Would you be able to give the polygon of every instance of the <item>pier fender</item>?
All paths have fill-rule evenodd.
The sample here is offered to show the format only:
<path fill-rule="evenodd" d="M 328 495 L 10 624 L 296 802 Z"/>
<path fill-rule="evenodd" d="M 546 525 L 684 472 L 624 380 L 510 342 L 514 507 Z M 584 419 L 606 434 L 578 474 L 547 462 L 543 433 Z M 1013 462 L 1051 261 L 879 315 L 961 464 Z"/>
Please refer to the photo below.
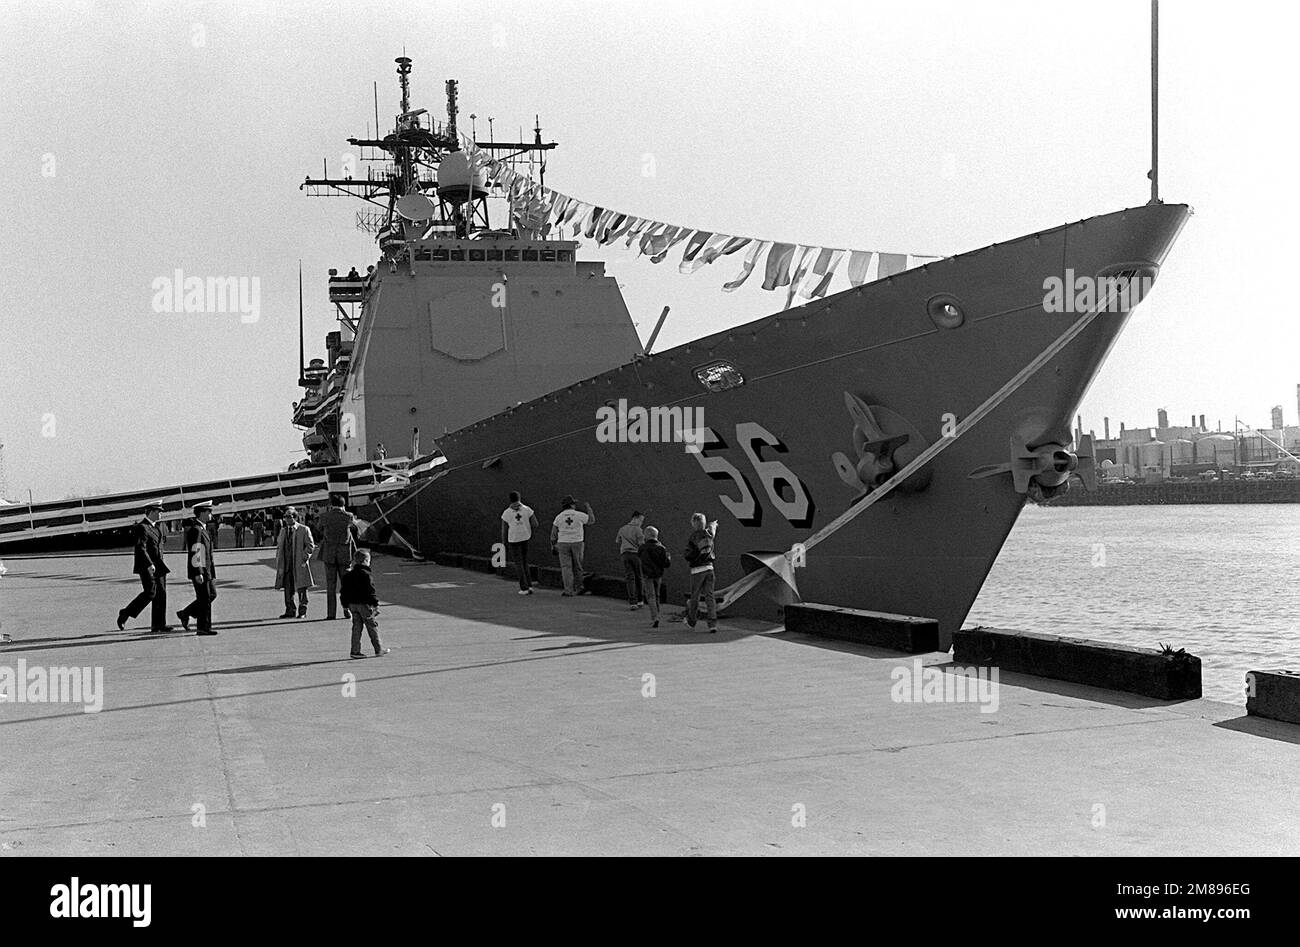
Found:
<path fill-rule="evenodd" d="M 794 571 L 795 567 L 790 552 L 774 552 L 753 551 L 742 554 L 741 561 L 746 575 L 764 570 L 767 574 L 757 588 L 772 598 L 781 606 L 802 602 L 798 589 Z"/>

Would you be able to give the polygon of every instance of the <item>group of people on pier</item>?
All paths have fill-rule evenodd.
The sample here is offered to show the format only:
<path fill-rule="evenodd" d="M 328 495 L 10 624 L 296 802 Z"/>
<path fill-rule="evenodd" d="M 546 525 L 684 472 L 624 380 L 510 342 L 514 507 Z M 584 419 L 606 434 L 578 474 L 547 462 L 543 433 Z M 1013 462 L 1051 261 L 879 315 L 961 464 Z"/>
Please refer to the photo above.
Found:
<path fill-rule="evenodd" d="M 275 587 L 285 596 L 282 619 L 307 618 L 309 590 L 316 585 L 313 562 L 325 568 L 326 620 L 336 619 L 341 604 L 343 618 L 352 620 L 350 657 L 362 659 L 361 638 L 365 630 L 376 656 L 389 653 L 378 632 L 378 599 L 370 567 L 370 551 L 360 548 L 360 526 L 341 495 L 334 494 L 327 509 L 313 518 L 313 530 L 294 507 L 287 508 L 275 522 Z M 649 608 L 652 628 L 659 627 L 661 606 L 667 601 L 665 577 L 673 562 L 655 526 L 646 526 L 644 513 L 634 509 L 628 522 L 616 531 L 615 541 L 623 564 L 629 609 Z M 166 532 L 162 523 L 163 503 L 148 504 L 135 528 L 133 569 L 142 589 L 116 616 L 118 630 L 150 607 L 152 632 L 164 633 L 176 630 L 167 621 L 166 577 L 171 571 L 165 560 Z M 194 589 L 194 600 L 175 613 L 185 631 L 193 622 L 197 635 L 215 635 L 211 611 L 217 595 L 215 550 L 217 526 L 210 501 L 194 504 L 192 517 L 183 526 L 187 578 Z M 593 508 L 566 495 L 550 527 L 550 549 L 559 561 L 565 597 L 590 594 L 583 564 L 587 528 L 597 523 Z M 696 628 L 702 598 L 709 633 L 717 630 L 714 570 L 717 521 L 708 522 L 703 513 L 693 513 L 683 557 L 690 572 L 685 624 Z M 501 517 L 501 537 L 519 571 L 519 595 L 532 595 L 534 590 L 529 563 L 529 546 L 539 525 L 535 511 L 514 491 Z"/>
<path fill-rule="evenodd" d="M 346 509 L 343 495 L 332 495 L 328 509 L 315 518 L 320 543 L 294 506 L 286 508 L 276 527 L 276 589 L 283 591 L 285 610 L 281 618 L 307 618 L 308 590 L 315 585 L 312 562 L 319 562 L 325 570 L 327 602 L 325 619 L 335 620 L 341 603 L 344 617 L 352 620 L 351 657 L 365 657 L 360 648 L 363 629 L 367 632 L 376 656 L 390 652 L 382 644 L 378 632 L 378 600 L 370 570 L 370 552 L 359 547 L 359 527 L 354 515 Z M 151 632 L 164 633 L 176 630 L 167 621 L 166 577 L 171 571 L 165 560 L 165 535 L 160 522 L 164 505 L 156 501 L 146 506 L 142 519 L 135 527 L 134 570 L 143 588 L 117 615 L 117 628 L 124 630 L 127 621 L 138 617 L 148 605 L 151 610 Z M 195 599 L 175 614 L 187 632 L 193 620 L 197 635 L 217 635 L 212 626 L 212 603 L 216 600 L 215 526 L 211 502 L 201 502 L 193 506 L 193 517 L 185 523 L 183 544 L 187 576 L 194 589 Z"/>
<path fill-rule="evenodd" d="M 623 564 L 629 607 L 633 611 L 649 605 L 652 629 L 660 626 L 660 608 L 667 599 L 665 576 L 673 561 L 654 526 L 645 526 L 645 514 L 634 509 L 628 522 L 617 531 L 615 540 Z M 572 495 L 563 497 L 560 511 L 553 519 L 550 532 L 551 553 L 558 557 L 565 597 L 589 594 L 583 569 L 586 529 L 596 523 L 596 515 L 589 503 L 578 504 Z M 683 556 L 689 570 L 690 582 L 685 619 L 689 628 L 697 627 L 700 599 L 704 598 L 708 631 L 716 633 L 717 623 L 714 578 L 716 520 L 709 522 L 703 513 L 693 513 L 690 522 L 691 528 Z M 518 569 L 520 595 L 533 594 L 528 548 L 539 525 L 535 510 L 523 502 L 518 491 L 510 493 L 508 505 L 501 515 L 501 540 Z"/>

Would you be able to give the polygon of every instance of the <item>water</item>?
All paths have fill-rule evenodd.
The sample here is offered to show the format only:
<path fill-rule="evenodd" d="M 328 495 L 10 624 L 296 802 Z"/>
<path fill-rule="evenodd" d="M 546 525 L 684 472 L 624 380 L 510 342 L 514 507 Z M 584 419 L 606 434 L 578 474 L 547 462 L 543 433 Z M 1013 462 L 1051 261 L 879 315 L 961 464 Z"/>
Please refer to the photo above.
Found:
<path fill-rule="evenodd" d="M 1204 697 L 1244 705 L 1244 674 L 1247 670 L 1300 666 L 1300 504 L 1262 504 L 1048 508 L 1026 505 L 967 620 L 967 624 L 1081 637 L 1147 647 L 1162 641 L 1201 657 Z"/>

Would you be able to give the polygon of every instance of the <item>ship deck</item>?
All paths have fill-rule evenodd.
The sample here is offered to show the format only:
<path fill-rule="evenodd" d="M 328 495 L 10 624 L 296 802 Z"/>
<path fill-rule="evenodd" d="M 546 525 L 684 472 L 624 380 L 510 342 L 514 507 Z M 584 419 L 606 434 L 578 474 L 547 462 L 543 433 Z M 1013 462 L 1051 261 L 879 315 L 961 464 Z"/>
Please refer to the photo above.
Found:
<path fill-rule="evenodd" d="M 610 599 L 566 599 L 546 589 L 528 598 L 493 576 L 381 556 L 373 568 L 382 601 L 381 632 L 393 653 L 381 659 L 347 660 L 348 622 L 322 620 L 322 598 L 313 600 L 314 621 L 279 621 L 270 549 L 219 550 L 218 637 L 147 634 L 147 613 L 119 634 L 112 616 L 136 591 L 128 554 L 8 559 L 9 575 L 0 580 L 0 620 L 14 641 L 0 645 L 0 666 L 99 666 L 104 670 L 104 708 L 94 715 L 67 704 L 0 703 L 0 853 L 7 855 L 513 854 L 1276 855 L 1300 853 L 1300 727 L 1246 717 L 1242 707 L 1203 701 L 1173 704 L 1025 676 L 1003 674 L 998 711 L 984 714 L 975 703 L 894 703 L 890 672 L 912 660 L 901 654 L 801 637 L 751 621 L 726 621 L 715 637 L 669 623 L 652 633 L 647 613 Z M 188 600 L 186 583 L 172 574 L 170 613 Z M 355 696 L 343 696 L 347 674 L 355 675 Z"/>

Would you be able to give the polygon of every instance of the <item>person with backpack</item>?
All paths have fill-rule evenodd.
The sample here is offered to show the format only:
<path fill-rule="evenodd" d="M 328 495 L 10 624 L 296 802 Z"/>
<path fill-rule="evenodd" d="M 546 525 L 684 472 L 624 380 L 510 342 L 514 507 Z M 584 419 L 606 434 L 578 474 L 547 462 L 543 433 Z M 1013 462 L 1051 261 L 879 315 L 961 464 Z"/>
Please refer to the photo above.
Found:
<path fill-rule="evenodd" d="M 663 576 L 672 559 L 659 539 L 659 531 L 654 527 L 646 527 L 644 531 L 644 541 L 638 552 L 644 577 L 643 588 L 652 619 L 652 628 L 659 628 L 659 607 L 661 603 L 660 591 L 663 583 Z"/>
<path fill-rule="evenodd" d="M 684 555 L 685 560 L 690 567 L 690 591 L 687 606 L 686 623 L 693 629 L 697 624 L 699 599 L 702 594 L 706 597 L 708 631 L 715 634 L 717 630 L 716 601 L 714 595 L 714 576 L 716 520 L 707 523 L 704 513 L 694 513 L 691 518 L 692 529 Z"/>

